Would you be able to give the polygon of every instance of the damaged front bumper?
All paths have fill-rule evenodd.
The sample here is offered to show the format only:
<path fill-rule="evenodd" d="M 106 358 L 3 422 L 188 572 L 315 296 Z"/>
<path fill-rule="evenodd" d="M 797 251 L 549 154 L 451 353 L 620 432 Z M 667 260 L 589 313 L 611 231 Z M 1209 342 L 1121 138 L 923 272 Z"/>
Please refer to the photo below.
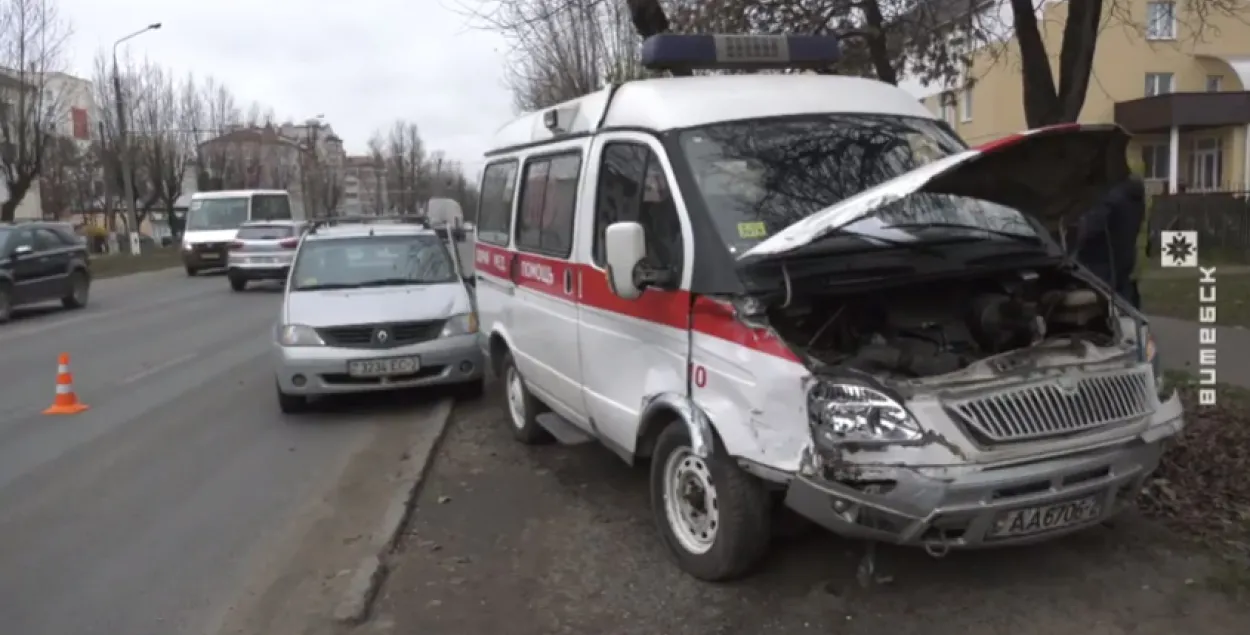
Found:
<path fill-rule="evenodd" d="M 950 550 L 1024 544 L 1052 539 L 1105 521 L 1132 504 L 1145 482 L 1159 464 L 1165 441 L 1183 427 L 1179 407 L 1176 417 L 1151 427 L 1145 433 L 1117 445 L 1035 461 L 1017 461 L 1004 465 L 968 465 L 920 467 L 893 465 L 857 465 L 860 477 L 853 481 L 834 481 L 804 473 L 795 475 L 788 484 L 786 506 L 833 532 L 846 537 L 921 547 L 936 555 Z"/>

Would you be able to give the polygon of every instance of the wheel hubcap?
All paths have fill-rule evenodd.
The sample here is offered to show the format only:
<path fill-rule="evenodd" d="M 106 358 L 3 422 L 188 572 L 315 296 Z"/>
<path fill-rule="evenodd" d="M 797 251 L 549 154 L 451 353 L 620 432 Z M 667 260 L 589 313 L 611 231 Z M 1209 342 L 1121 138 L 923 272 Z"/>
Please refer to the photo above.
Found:
<path fill-rule="evenodd" d="M 713 546 L 719 526 L 718 500 L 710 471 L 705 460 L 693 454 L 689 448 L 682 447 L 670 454 L 665 464 L 663 488 L 666 517 L 673 535 L 685 550 L 694 554 L 706 553 Z"/>
<path fill-rule="evenodd" d="M 514 367 L 510 366 L 507 371 L 506 376 L 507 395 L 511 420 L 514 427 L 520 429 L 524 427 L 526 420 L 524 390 L 524 386 L 520 376 Z"/>
<path fill-rule="evenodd" d="M 80 303 L 85 303 L 87 299 L 88 289 L 85 279 L 81 276 L 76 276 L 74 281 L 73 292 L 74 299 Z"/>

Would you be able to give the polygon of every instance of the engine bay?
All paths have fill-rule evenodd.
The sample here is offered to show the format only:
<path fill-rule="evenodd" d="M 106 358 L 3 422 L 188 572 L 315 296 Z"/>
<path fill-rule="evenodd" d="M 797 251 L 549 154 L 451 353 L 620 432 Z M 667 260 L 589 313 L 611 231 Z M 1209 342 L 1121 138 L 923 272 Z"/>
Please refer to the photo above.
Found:
<path fill-rule="evenodd" d="M 890 378 L 920 378 L 955 372 L 981 359 L 1060 338 L 1079 339 L 1101 346 L 1112 346 L 1117 340 L 1109 300 L 1079 279 L 1059 270 L 1044 271 L 1022 270 L 999 275 L 912 284 L 850 294 L 795 297 L 788 307 L 770 309 L 767 318 L 776 333 L 812 365 L 841 367 Z"/>

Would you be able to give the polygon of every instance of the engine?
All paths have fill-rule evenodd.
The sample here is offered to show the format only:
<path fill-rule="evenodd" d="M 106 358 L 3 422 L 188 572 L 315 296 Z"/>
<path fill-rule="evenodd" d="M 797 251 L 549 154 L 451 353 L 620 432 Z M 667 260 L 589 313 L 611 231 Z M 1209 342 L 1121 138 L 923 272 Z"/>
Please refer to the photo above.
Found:
<path fill-rule="evenodd" d="M 924 377 L 954 372 L 982 358 L 1030 346 L 1055 336 L 1091 338 L 1101 346 L 1114 342 L 1109 307 L 1105 299 L 1080 281 L 1061 272 L 1022 271 L 1009 275 L 900 286 L 853 294 L 796 298 L 788 308 L 771 310 L 767 320 L 783 340 L 818 364 L 848 367 L 868 373 L 900 378 Z"/>

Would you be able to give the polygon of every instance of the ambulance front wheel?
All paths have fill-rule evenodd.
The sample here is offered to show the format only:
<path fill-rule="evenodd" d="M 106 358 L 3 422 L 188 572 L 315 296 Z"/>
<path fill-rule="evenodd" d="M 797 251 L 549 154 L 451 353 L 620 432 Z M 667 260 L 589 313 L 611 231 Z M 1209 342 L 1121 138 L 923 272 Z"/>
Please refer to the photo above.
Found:
<path fill-rule="evenodd" d="M 688 432 L 682 424 L 674 422 L 667 427 L 658 438 L 652 458 L 650 480 L 652 509 L 659 531 L 677 564 L 690 575 L 705 581 L 727 581 L 747 575 L 762 561 L 770 545 L 772 509 L 771 499 L 763 483 L 745 472 L 729 457 L 718 439 L 714 439 L 711 456 L 705 458 L 694 454 Z"/>

